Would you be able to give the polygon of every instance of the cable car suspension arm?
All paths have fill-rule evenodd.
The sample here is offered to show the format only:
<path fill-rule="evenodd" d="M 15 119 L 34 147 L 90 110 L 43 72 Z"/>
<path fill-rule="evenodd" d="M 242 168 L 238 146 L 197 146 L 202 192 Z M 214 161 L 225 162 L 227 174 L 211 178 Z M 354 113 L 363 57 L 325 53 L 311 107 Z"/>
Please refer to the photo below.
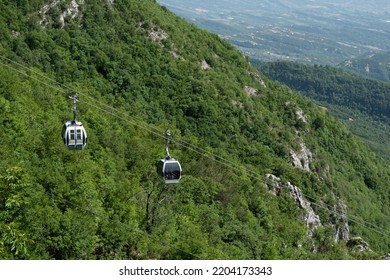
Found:
<path fill-rule="evenodd" d="M 74 117 L 73 122 L 76 122 L 76 103 L 79 102 L 79 97 L 76 94 L 72 95 L 71 95 L 68 97 L 74 101 L 73 104 L 73 111 Z"/>
<path fill-rule="evenodd" d="M 168 131 L 165 131 L 166 141 L 165 149 L 167 154 L 167 159 L 170 159 L 171 158 L 168 147 L 169 142 L 169 138 L 171 135 L 171 134 L 170 130 L 166 130 Z"/>

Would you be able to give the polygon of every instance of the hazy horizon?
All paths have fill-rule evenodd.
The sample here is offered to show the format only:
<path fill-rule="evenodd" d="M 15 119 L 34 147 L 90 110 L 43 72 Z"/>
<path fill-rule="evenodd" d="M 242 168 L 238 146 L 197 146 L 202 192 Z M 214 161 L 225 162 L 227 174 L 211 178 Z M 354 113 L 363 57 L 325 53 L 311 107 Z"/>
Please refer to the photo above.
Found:
<path fill-rule="evenodd" d="M 238 47 L 247 55 L 265 60 L 288 59 L 306 62 L 336 65 L 348 59 L 372 52 L 385 52 L 390 51 L 388 40 L 390 33 L 390 0 L 376 0 L 372 1 L 360 0 L 299 0 L 295 1 L 281 0 L 242 0 L 238 2 L 234 0 L 199 0 L 195 1 L 185 0 L 158 0 L 159 3 L 194 24 L 219 35 L 228 40 Z"/>

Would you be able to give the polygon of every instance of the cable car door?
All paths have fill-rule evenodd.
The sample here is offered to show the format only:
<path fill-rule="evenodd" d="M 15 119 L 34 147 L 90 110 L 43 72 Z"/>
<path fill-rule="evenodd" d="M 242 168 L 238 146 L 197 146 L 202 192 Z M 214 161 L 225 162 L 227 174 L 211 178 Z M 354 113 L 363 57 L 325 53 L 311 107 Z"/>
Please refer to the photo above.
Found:
<path fill-rule="evenodd" d="M 69 143 L 68 145 L 74 149 L 82 149 L 83 143 L 83 131 L 81 126 L 73 126 L 69 128 Z"/>

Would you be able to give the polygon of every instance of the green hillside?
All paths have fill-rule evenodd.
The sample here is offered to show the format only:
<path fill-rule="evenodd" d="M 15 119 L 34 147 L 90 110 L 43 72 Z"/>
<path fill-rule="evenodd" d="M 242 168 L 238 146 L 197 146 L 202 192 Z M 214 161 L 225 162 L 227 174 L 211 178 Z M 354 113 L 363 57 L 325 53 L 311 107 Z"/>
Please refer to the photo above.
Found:
<path fill-rule="evenodd" d="M 390 251 L 389 165 L 379 158 L 344 126 L 314 104 L 286 87 L 263 77 L 237 49 L 217 36 L 194 27 L 151 0 L 79 1 L 0 1 L 0 259 L 379 259 Z M 78 94 L 77 117 L 84 125 L 88 134 L 88 143 L 84 151 L 69 151 L 62 142 L 61 131 L 63 124 L 72 117 L 70 94 Z M 165 129 L 170 129 L 173 135 L 169 151 L 183 166 L 183 175 L 179 184 L 165 185 L 156 172 L 156 162 L 165 155 Z"/>
<path fill-rule="evenodd" d="M 346 70 L 369 78 L 389 82 L 390 80 L 390 52 L 370 52 L 352 59 L 347 60 L 342 63 L 338 66 Z"/>
<path fill-rule="evenodd" d="M 387 83 L 364 78 L 344 71 L 334 67 L 326 66 L 312 66 L 291 62 L 280 61 L 278 62 L 268 63 L 254 62 L 254 64 L 270 78 L 281 82 L 296 90 L 305 96 L 326 107 L 330 110 L 330 113 L 345 123 L 351 130 L 355 134 L 359 136 L 364 140 L 381 156 L 386 159 L 390 160 L 390 83 Z"/>

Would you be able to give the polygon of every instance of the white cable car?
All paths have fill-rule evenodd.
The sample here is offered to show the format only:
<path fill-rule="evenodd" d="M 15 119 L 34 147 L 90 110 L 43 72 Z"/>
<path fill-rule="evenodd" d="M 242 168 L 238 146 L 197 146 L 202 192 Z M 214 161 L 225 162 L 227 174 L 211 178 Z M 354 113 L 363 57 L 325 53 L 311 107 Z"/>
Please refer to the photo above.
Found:
<path fill-rule="evenodd" d="M 74 101 L 73 113 L 74 111 L 74 117 L 73 121 L 67 121 L 64 125 L 62 131 L 62 135 L 64 143 L 68 148 L 70 150 L 83 150 L 85 147 L 87 143 L 87 134 L 84 127 L 83 127 L 82 123 L 76 120 L 76 104 L 79 100 L 77 95 L 68 96 Z"/>
<path fill-rule="evenodd" d="M 165 146 L 167 154 L 167 157 L 159 160 L 157 164 L 157 170 L 158 174 L 162 176 L 166 184 L 179 183 L 181 178 L 182 168 L 179 162 L 170 156 L 168 148 L 169 139 L 168 139 L 171 134 L 169 130 L 168 129 L 165 133 L 166 137 L 166 146 Z"/>
<path fill-rule="evenodd" d="M 68 121 L 64 124 L 63 131 L 63 139 L 64 143 L 68 148 L 70 150 L 83 150 L 85 147 L 87 143 L 87 135 L 85 129 L 80 121 Z"/>
<path fill-rule="evenodd" d="M 163 178 L 166 184 L 177 183 L 181 182 L 180 181 L 181 176 L 182 168 L 179 162 L 173 158 L 167 158 L 169 157 L 161 159 L 158 163 L 158 171 Z"/>

